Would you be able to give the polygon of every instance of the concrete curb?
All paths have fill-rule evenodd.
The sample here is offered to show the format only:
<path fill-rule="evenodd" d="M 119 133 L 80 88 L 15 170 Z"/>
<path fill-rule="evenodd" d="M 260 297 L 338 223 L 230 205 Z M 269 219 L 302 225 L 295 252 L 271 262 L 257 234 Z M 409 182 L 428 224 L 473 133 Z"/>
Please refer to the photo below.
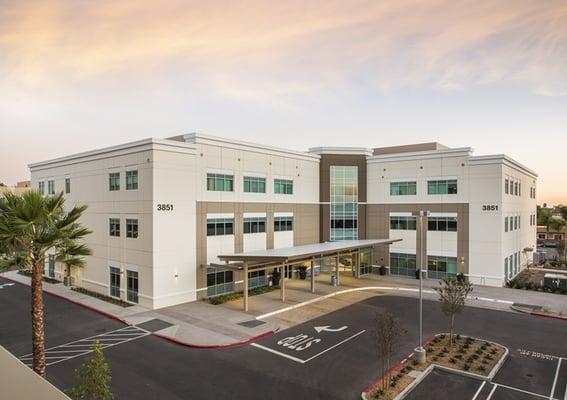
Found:
<path fill-rule="evenodd" d="M 202 345 L 185 342 L 170 336 L 164 335 L 158 333 L 152 332 L 152 335 L 161 339 L 190 348 L 199 349 L 228 349 L 243 346 L 270 336 L 274 334 L 274 331 L 269 331 L 261 334 L 241 341 L 228 344 L 210 345 Z M 71 303 L 85 308 L 109 318 L 113 319 L 126 325 L 133 326 L 124 319 L 113 314 L 96 308 L 92 306 L 88 305 L 42 288 L 43 292 L 54 297 L 67 301 Z M 0 277 L 14 283 L 19 284 L 23 286 L 30 287 L 30 284 L 26 283 L 3 276 Z"/>
<path fill-rule="evenodd" d="M 273 331 L 269 331 L 261 334 L 241 341 L 228 344 L 210 345 L 201 345 L 188 343 L 175 338 L 170 336 L 157 333 L 152 333 L 152 335 L 175 344 L 190 348 L 197 349 L 228 349 L 240 347 L 257 341 L 271 336 L 276 332 Z"/>
<path fill-rule="evenodd" d="M 407 395 L 436 368 L 441 370 L 476 379 L 486 381 L 490 381 L 493 379 L 509 356 L 509 349 L 506 347 L 495 342 L 470 336 L 465 336 L 476 340 L 493 344 L 504 348 L 505 351 L 503 355 L 487 376 L 482 375 L 471 372 L 456 369 L 432 363 L 424 370 L 421 376 L 413 381 L 393 399 L 395 400 L 401 400 Z M 412 353 L 403 360 L 373 382 L 362 392 L 361 399 L 366 400 L 368 399 L 367 392 L 381 381 L 388 372 L 393 372 L 399 369 L 413 357 L 414 353 Z M 439 333 L 428 338 L 422 345 L 423 348 L 428 345 L 433 339 L 442 335 L 450 335 L 447 333 Z"/>
<path fill-rule="evenodd" d="M 542 312 L 528 310 L 522 307 L 520 307 L 512 305 L 510 308 L 515 311 L 526 314 L 534 316 L 562 320 L 567 321 L 567 316 L 555 315 Z"/>

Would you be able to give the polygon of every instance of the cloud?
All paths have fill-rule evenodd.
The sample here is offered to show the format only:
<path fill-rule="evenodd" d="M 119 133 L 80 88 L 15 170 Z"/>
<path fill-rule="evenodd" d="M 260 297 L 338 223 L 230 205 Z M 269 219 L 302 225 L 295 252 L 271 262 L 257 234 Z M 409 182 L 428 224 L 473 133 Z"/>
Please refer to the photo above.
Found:
<path fill-rule="evenodd" d="M 564 0 L 457 1 L 444 0 L 352 1 L 222 2 L 180 1 L 160 2 L 138 1 L 68 2 L 64 1 L 30 2 L 7 2 L 0 7 L 0 86 L 25 87 L 31 90 L 69 85 L 97 80 L 145 82 L 160 81 L 176 70 L 176 78 L 198 81 L 213 94 L 246 101 L 259 102 L 296 95 L 306 96 L 332 90 L 348 90 L 353 85 L 361 85 L 383 91 L 411 88 L 431 88 L 437 90 L 462 90 L 476 85 L 499 84 L 521 85 L 531 92 L 546 96 L 567 96 L 567 4 Z"/>

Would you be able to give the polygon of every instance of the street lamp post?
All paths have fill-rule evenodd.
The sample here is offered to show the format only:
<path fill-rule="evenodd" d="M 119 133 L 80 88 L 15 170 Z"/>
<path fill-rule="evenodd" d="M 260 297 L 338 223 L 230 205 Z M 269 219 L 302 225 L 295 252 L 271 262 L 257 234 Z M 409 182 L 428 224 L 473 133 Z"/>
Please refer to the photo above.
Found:
<path fill-rule="evenodd" d="M 416 359 L 420 364 L 424 364 L 426 360 L 426 350 L 422 347 L 423 339 L 423 308 L 422 304 L 423 296 L 423 275 L 427 267 L 427 241 L 428 219 L 430 212 L 421 210 L 413 213 L 417 220 L 416 239 L 416 256 L 419 268 L 419 340 L 418 347 L 415 349 Z"/>

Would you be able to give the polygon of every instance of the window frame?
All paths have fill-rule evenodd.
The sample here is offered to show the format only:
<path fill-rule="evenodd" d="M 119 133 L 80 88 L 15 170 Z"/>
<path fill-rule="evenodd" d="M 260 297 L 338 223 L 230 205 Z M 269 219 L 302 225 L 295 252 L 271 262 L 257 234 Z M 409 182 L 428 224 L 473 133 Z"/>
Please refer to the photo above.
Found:
<path fill-rule="evenodd" d="M 245 193 L 266 194 L 266 177 L 248 176 L 243 176 L 243 192 Z"/>
<path fill-rule="evenodd" d="M 125 189 L 128 190 L 138 190 L 139 186 L 139 176 L 137 168 L 136 170 L 127 170 L 125 174 Z"/>
<path fill-rule="evenodd" d="M 138 238 L 139 234 L 139 220 L 136 218 L 126 218 L 125 222 L 126 226 L 126 238 L 132 238 L 134 239 Z"/>
<path fill-rule="evenodd" d="M 274 178 L 274 194 L 294 195 L 293 194 L 293 179 Z M 279 186 L 279 191 L 278 189 Z"/>
<path fill-rule="evenodd" d="M 119 172 L 110 172 L 108 177 L 108 181 L 109 185 L 108 187 L 109 191 L 120 191 L 120 178 L 121 173 Z"/>
<path fill-rule="evenodd" d="M 112 237 L 120 237 L 121 232 L 121 223 L 120 218 L 110 217 L 109 220 L 109 236 Z"/>
<path fill-rule="evenodd" d="M 226 192 L 234 192 L 234 175 L 215 173 L 207 173 L 206 183 L 207 191 Z"/>

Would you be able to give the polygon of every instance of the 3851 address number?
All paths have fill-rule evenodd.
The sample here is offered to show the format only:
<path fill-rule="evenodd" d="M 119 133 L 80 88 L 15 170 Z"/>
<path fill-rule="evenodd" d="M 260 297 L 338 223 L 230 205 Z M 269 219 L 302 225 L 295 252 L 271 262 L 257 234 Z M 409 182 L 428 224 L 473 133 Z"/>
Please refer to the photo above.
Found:
<path fill-rule="evenodd" d="M 483 211 L 498 211 L 498 205 L 483 205 L 482 208 Z"/>
<path fill-rule="evenodd" d="M 173 211 L 174 207 L 174 205 L 172 204 L 157 204 L 157 211 Z"/>

